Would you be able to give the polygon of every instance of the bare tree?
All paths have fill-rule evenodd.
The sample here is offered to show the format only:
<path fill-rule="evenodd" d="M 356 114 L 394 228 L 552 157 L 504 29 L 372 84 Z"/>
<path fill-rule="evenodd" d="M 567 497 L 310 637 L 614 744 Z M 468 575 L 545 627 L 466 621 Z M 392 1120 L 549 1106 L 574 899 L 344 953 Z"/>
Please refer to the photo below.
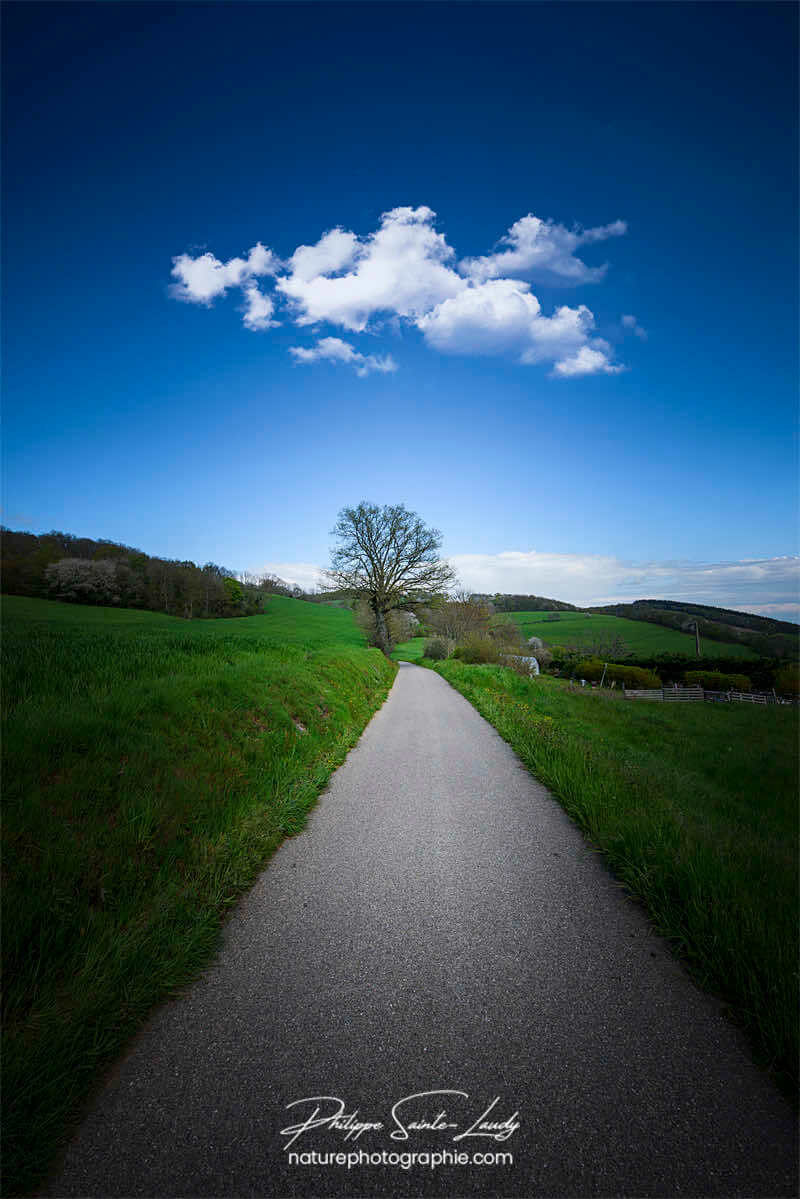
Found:
<path fill-rule="evenodd" d="M 453 641 L 458 642 L 473 634 L 486 633 L 489 625 L 489 613 L 486 604 L 473 598 L 468 591 L 461 589 L 451 593 L 450 598 L 431 611 L 428 618 L 428 624 L 434 631 Z"/>
<path fill-rule="evenodd" d="M 330 569 L 325 573 L 333 588 L 345 590 L 368 603 L 375 620 L 375 640 L 387 656 L 391 646 L 387 617 L 392 610 L 422 602 L 454 585 L 455 577 L 449 565 L 440 559 L 438 553 L 442 538 L 438 530 L 427 528 L 417 514 L 409 511 L 401 504 L 381 507 L 362 501 L 357 507 L 342 509 L 332 533 L 339 539 L 339 545 L 332 550 Z"/>

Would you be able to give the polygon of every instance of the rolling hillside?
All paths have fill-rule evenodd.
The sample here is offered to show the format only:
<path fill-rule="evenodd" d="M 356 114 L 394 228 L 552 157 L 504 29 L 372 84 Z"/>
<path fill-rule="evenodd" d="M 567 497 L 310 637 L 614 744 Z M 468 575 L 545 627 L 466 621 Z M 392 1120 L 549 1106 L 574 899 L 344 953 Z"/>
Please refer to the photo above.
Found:
<path fill-rule="evenodd" d="M 682 654 L 695 657 L 695 636 L 652 623 L 610 615 L 560 611 L 554 614 L 537 612 L 510 612 L 511 619 L 517 623 L 526 637 L 537 636 L 549 646 L 585 648 L 607 645 L 618 639 L 637 657 L 651 657 L 657 654 Z M 756 658 L 757 654 L 746 646 L 702 638 L 702 652 L 707 657 Z"/>
<path fill-rule="evenodd" d="M 791 622 L 744 612 L 705 605 L 663 600 L 639 600 L 629 604 L 622 604 L 587 610 L 601 616 L 611 615 L 654 624 L 670 629 L 692 633 L 696 624 L 702 639 L 736 646 L 740 657 L 742 647 L 751 649 L 759 656 L 782 659 L 795 660 L 800 656 L 800 626 Z"/>

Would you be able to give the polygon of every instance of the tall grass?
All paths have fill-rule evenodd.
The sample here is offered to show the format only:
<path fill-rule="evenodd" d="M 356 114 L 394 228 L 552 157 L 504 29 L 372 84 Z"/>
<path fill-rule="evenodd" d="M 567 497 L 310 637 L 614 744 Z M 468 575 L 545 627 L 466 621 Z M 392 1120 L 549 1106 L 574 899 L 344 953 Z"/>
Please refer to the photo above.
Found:
<path fill-rule="evenodd" d="M 729 1002 L 731 1013 L 748 1034 L 759 1061 L 773 1069 L 780 1084 L 796 1097 L 798 1054 L 798 711 L 787 707 L 637 704 L 576 690 L 544 677 L 530 681 L 497 667 L 465 666 L 449 660 L 434 667 L 496 727 L 535 775 L 551 789 L 628 890 L 644 902 L 656 926 L 690 968 L 700 984 Z"/>
<path fill-rule="evenodd" d="M 350 613 L 289 600 L 272 601 L 265 617 L 191 624 L 172 618 L 52 605 L 43 600 L 4 604 L 4 711 L 3 936 L 3 1166 L 5 1194 L 20 1194 L 36 1185 L 99 1070 L 114 1057 L 157 1002 L 186 984 L 214 952 L 224 914 L 255 877 L 283 837 L 299 831 L 314 800 L 388 691 L 396 669 L 377 650 L 367 650 Z"/>

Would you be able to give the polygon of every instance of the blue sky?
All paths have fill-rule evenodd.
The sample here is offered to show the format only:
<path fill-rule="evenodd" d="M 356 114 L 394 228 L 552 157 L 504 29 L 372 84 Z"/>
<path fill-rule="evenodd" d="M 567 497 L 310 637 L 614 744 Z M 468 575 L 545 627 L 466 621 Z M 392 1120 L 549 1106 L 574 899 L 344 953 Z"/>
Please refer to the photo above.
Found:
<path fill-rule="evenodd" d="M 791 4 L 420 3 L 10 4 L 5 7 L 3 523 L 121 540 L 155 554 L 250 569 L 268 566 L 307 585 L 326 562 L 337 510 L 362 499 L 407 505 L 444 533 L 443 549 L 472 588 L 533 592 L 585 604 L 644 596 L 694 599 L 797 618 L 797 9 Z"/>

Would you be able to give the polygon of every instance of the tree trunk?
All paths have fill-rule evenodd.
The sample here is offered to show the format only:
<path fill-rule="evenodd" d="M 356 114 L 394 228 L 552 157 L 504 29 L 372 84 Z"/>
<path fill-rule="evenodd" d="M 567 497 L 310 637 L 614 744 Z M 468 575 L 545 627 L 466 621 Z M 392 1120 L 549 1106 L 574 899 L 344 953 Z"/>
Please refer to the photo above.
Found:
<path fill-rule="evenodd" d="M 386 613 L 377 603 L 373 603 L 373 610 L 375 615 L 376 629 L 376 638 L 378 646 L 387 657 L 390 655 L 391 647 L 386 619 Z"/>

